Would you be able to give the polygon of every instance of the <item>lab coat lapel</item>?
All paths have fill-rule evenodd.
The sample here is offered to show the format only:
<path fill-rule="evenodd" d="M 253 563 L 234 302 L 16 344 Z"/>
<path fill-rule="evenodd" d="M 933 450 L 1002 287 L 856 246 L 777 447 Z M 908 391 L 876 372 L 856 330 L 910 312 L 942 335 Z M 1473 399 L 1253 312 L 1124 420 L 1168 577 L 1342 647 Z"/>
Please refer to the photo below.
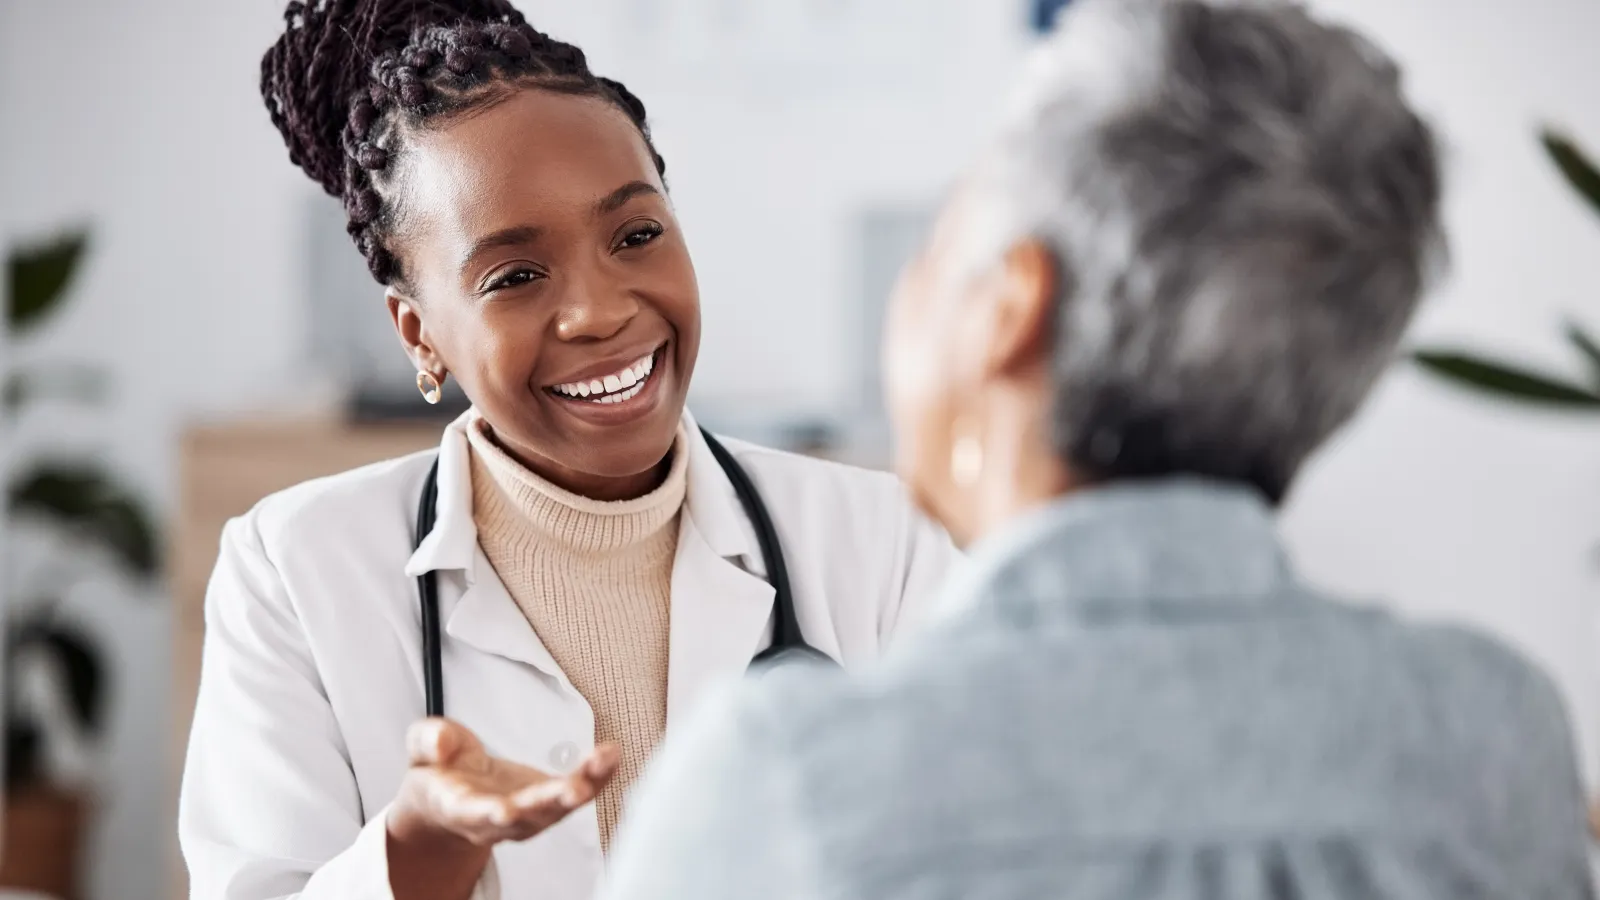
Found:
<path fill-rule="evenodd" d="M 774 592 L 768 583 L 714 552 L 691 518 L 686 518 L 680 527 L 679 545 L 671 586 L 668 697 L 667 714 L 670 723 L 690 713 L 707 688 L 721 679 L 739 677 L 766 642 Z"/>
<path fill-rule="evenodd" d="M 452 609 L 440 611 L 446 622 L 444 630 L 448 636 L 483 652 L 497 655 L 530 665 L 563 685 L 567 685 L 566 677 L 480 549 L 477 554 L 467 585 Z"/>
<path fill-rule="evenodd" d="M 475 414 L 469 411 L 445 429 L 439 452 L 435 527 L 410 558 L 405 571 L 411 577 L 433 570 L 439 586 L 440 617 L 445 635 L 481 651 L 527 664 L 565 684 L 565 676 L 522 613 L 478 545 L 476 528 L 472 516 L 471 465 L 466 430 Z"/>
<path fill-rule="evenodd" d="M 690 714 L 707 689 L 721 679 L 739 677 L 746 671 L 754 655 L 769 643 L 774 591 L 764 579 L 764 568 L 754 536 L 731 485 L 707 447 L 692 418 L 684 414 L 689 453 L 688 490 L 671 583 L 668 697 L 668 724 Z"/>

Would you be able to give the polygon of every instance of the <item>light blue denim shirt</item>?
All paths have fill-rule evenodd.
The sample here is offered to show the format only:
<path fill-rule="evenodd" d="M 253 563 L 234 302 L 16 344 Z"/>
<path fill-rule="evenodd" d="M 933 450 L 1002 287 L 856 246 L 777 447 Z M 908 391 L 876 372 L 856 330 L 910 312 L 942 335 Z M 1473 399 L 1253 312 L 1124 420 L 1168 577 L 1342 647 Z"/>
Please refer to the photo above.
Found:
<path fill-rule="evenodd" d="M 942 616 L 876 667 L 848 674 L 790 672 L 739 685 L 671 739 L 642 785 L 617 845 L 606 895 L 610 900 L 784 898 L 1382 898 L 1388 900 L 1592 897 L 1579 781 L 1562 701 L 1544 676 L 1498 643 L 1460 628 L 1415 625 L 1325 598 L 1296 581 L 1275 536 L 1271 509 L 1251 492 L 1198 481 L 1178 480 L 1084 491 L 1035 514 L 979 549 L 953 585 Z"/>

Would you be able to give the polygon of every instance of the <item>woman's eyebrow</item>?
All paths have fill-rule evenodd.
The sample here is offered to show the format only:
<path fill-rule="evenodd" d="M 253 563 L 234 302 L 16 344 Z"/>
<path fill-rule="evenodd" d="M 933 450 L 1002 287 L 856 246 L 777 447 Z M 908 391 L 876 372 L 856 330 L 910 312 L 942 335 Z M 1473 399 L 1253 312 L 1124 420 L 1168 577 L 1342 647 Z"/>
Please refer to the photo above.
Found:
<path fill-rule="evenodd" d="M 504 247 L 524 245 L 534 242 L 544 230 L 536 226 L 522 225 L 507 228 L 494 232 L 477 240 L 463 259 L 460 267 L 463 272 L 469 268 L 476 258 L 487 251 Z"/>
<path fill-rule="evenodd" d="M 659 195 L 659 191 L 649 183 L 642 181 L 632 181 L 616 189 L 595 204 L 595 215 L 598 217 L 607 215 L 616 211 L 636 196 L 647 193 Z"/>

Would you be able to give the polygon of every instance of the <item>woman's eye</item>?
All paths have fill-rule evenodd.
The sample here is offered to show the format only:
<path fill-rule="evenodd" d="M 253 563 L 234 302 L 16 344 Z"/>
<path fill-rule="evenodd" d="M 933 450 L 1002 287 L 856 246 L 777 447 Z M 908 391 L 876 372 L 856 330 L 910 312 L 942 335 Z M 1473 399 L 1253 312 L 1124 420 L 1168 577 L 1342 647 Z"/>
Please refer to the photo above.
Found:
<path fill-rule="evenodd" d="M 520 286 L 528 283 L 539 277 L 539 273 L 535 270 L 523 268 L 510 271 L 493 279 L 487 286 L 487 291 L 495 291 Z"/>
<path fill-rule="evenodd" d="M 620 242 L 620 248 L 627 248 L 643 246 L 661 235 L 663 231 L 660 225 L 650 224 L 629 231 Z"/>

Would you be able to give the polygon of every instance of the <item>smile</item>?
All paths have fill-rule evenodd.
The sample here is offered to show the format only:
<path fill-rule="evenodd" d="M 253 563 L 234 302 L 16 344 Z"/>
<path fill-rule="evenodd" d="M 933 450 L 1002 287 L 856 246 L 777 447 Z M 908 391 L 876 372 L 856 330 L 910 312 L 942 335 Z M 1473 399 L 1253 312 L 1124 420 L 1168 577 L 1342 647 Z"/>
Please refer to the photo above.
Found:
<path fill-rule="evenodd" d="M 554 385 L 547 389 L 562 397 L 598 404 L 613 404 L 625 402 L 643 392 L 655 369 L 657 351 L 653 351 L 614 373 L 590 380 Z"/>

